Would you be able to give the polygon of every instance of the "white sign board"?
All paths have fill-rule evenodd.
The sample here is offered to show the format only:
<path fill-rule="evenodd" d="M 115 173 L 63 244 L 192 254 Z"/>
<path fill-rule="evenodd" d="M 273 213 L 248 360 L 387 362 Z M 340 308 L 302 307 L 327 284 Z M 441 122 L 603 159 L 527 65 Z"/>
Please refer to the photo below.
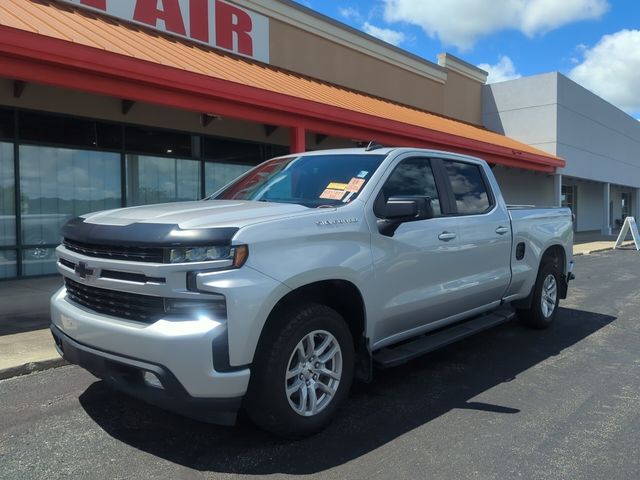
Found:
<path fill-rule="evenodd" d="M 269 18 L 238 6 L 219 0 L 58 0 L 66 3 L 70 3 L 96 11 L 130 22 L 153 28 L 160 31 L 196 42 L 242 55 L 269 64 Z"/>
<path fill-rule="evenodd" d="M 635 244 L 636 250 L 640 250 L 640 236 L 636 222 L 634 217 L 626 217 L 624 224 L 616 242 L 615 248 L 619 248 L 621 246 L 630 230 Z"/>

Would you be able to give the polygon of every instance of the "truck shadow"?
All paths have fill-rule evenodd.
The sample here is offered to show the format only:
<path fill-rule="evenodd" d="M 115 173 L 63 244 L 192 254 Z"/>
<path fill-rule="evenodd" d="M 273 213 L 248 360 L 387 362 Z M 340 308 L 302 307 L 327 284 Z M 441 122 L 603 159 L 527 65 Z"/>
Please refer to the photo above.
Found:
<path fill-rule="evenodd" d="M 355 384 L 349 399 L 341 409 L 336 419 L 328 429 L 316 436 L 297 442 L 284 441 L 258 430 L 245 420 L 233 428 L 207 425 L 174 415 L 114 392 L 102 380 L 93 384 L 80 396 L 80 404 L 96 423 L 114 438 L 136 448 L 177 464 L 201 471 L 247 474 L 313 474 L 341 465 L 370 452 L 402 435 L 431 421 L 454 409 L 473 409 L 503 415 L 518 415 L 518 405 L 494 405 L 471 401 L 477 395 L 499 384 L 516 380 L 519 374 L 572 346 L 614 321 L 615 317 L 584 311 L 562 308 L 552 327 L 544 331 L 528 330 L 514 322 L 493 329 L 397 368 L 376 372 L 374 383 L 367 385 Z M 428 451 L 429 445 L 424 443 L 421 447 Z"/>

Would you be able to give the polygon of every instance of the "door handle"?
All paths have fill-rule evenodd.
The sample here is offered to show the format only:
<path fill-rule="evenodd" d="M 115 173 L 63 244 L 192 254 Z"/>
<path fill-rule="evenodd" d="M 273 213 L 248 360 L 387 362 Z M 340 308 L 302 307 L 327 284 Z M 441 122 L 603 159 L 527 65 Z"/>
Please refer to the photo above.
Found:
<path fill-rule="evenodd" d="M 502 235 L 503 235 L 509 232 L 509 228 L 500 226 L 495 231 L 497 234 Z"/>
<path fill-rule="evenodd" d="M 439 240 L 444 241 L 449 241 L 454 239 L 458 236 L 454 233 L 444 231 L 446 232 L 443 232 L 438 236 Z"/>

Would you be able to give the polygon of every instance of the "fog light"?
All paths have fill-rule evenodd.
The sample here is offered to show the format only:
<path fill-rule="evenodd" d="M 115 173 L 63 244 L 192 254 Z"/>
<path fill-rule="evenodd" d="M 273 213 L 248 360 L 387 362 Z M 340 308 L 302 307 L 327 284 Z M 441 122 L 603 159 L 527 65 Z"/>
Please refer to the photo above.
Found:
<path fill-rule="evenodd" d="M 164 389 L 164 388 L 160 380 L 157 376 L 157 375 L 151 372 L 147 371 L 145 371 L 143 375 L 144 382 L 149 386 L 157 388 Z"/>

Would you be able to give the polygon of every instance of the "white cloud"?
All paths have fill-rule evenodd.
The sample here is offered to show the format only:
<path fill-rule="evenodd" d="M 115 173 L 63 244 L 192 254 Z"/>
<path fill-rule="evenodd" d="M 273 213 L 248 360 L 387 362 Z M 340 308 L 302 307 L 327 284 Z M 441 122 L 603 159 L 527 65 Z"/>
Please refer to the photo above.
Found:
<path fill-rule="evenodd" d="M 516 79 L 522 76 L 517 72 L 514 64 L 510 57 L 502 55 L 500 55 L 497 63 L 492 65 L 485 63 L 479 64 L 478 67 L 488 72 L 489 74 L 487 81 L 487 83 L 494 83 Z"/>
<path fill-rule="evenodd" d="M 513 29 L 518 30 L 530 37 L 550 31 L 570 23 L 583 20 L 600 18 L 609 8 L 608 0 L 418 0 L 384 0 L 384 17 L 387 22 L 403 22 L 419 26 L 432 38 L 439 38 L 444 44 L 453 45 L 462 50 L 469 50 L 479 38 L 499 31 Z"/>
<path fill-rule="evenodd" d="M 584 49 L 582 62 L 569 72 L 569 77 L 608 101 L 629 113 L 640 112 L 640 48 L 640 30 L 622 30 L 615 33 L 603 36 L 592 49 Z"/>
<path fill-rule="evenodd" d="M 362 21 L 362 16 L 359 10 L 355 8 L 351 7 L 342 7 L 340 8 L 339 9 L 339 14 L 344 18 L 347 20 L 358 21 Z"/>
<path fill-rule="evenodd" d="M 373 25 L 366 21 L 362 27 L 362 28 L 366 33 L 382 40 L 393 45 L 398 45 L 402 43 L 406 40 L 406 35 L 402 32 L 390 29 L 382 28 Z"/>

